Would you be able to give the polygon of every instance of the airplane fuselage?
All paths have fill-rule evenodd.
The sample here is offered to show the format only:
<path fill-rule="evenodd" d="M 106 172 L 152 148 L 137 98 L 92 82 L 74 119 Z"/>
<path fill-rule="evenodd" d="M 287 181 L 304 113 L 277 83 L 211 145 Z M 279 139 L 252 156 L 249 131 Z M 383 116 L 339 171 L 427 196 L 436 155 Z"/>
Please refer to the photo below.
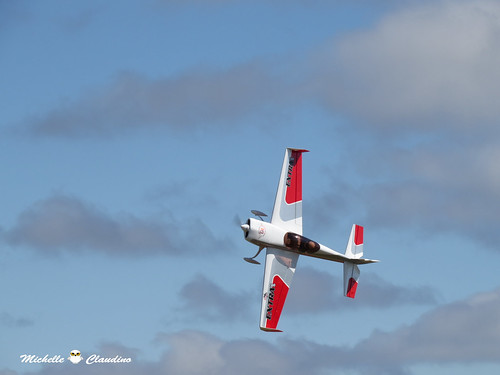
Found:
<path fill-rule="evenodd" d="M 324 259 L 343 263 L 346 258 L 343 254 L 337 252 L 324 245 L 293 232 L 288 231 L 271 223 L 251 218 L 247 222 L 241 226 L 245 234 L 245 239 L 250 242 L 260 247 L 270 247 L 292 252 L 308 256 Z"/>

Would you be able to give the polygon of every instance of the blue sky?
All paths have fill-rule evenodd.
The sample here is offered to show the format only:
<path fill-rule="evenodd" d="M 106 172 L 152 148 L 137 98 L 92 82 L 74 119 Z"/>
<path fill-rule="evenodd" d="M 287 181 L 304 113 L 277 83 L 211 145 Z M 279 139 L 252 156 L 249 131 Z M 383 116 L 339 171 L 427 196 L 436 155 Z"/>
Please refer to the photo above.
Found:
<path fill-rule="evenodd" d="M 0 150 L 2 179 L 0 221 L 0 375 L 80 373 L 109 374 L 221 374 L 269 372 L 295 374 L 450 374 L 489 373 L 500 370 L 500 299 L 498 214 L 500 207 L 498 107 L 500 6 L 496 1 L 419 1 L 353 2 L 343 1 L 150 0 L 113 2 L 0 1 Z M 365 226 L 365 257 L 382 260 L 380 264 L 363 266 L 356 300 L 342 297 L 342 266 L 334 263 L 301 257 L 280 326 L 285 332 L 274 336 L 257 329 L 263 268 L 242 261 L 257 250 L 245 241 L 236 221 L 246 219 L 251 208 L 271 212 L 284 150 L 286 146 L 310 149 L 304 156 L 304 235 L 343 252 L 353 222 Z M 67 355 L 76 348 L 84 355 L 130 356 L 133 363 L 117 365 L 40 365 L 20 363 L 20 354 Z"/>

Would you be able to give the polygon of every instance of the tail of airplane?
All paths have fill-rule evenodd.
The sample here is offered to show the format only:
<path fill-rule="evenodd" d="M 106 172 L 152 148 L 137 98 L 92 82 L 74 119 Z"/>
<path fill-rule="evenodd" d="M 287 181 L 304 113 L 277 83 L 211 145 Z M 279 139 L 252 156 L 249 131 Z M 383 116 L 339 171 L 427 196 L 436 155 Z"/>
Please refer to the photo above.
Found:
<path fill-rule="evenodd" d="M 343 271 L 344 269 L 344 294 L 346 297 L 355 298 L 358 283 L 360 275 L 360 271 L 358 265 L 363 255 L 363 227 L 358 225 L 354 224 L 352 228 L 348 243 L 345 252 L 345 256 L 355 261 L 354 262 L 344 261 Z"/>

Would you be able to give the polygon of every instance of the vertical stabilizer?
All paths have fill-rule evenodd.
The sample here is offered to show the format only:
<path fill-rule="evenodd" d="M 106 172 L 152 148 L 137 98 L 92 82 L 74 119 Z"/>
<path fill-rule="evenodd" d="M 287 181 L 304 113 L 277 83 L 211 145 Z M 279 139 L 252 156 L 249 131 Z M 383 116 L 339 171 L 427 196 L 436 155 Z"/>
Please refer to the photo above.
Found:
<path fill-rule="evenodd" d="M 344 294 L 346 297 L 355 298 L 355 296 L 357 289 L 360 273 L 358 266 L 350 262 L 346 261 L 344 264 Z"/>
<path fill-rule="evenodd" d="M 345 255 L 350 258 L 357 259 L 362 258 L 363 254 L 363 237 L 364 227 L 354 224 L 352 228 L 349 240 L 346 249 Z"/>
<path fill-rule="evenodd" d="M 352 259 L 360 259 L 363 255 L 363 237 L 364 227 L 354 224 L 352 228 L 346 249 L 345 256 Z M 357 265 L 348 261 L 344 261 L 344 294 L 346 297 L 355 298 L 360 275 L 360 271 Z"/>

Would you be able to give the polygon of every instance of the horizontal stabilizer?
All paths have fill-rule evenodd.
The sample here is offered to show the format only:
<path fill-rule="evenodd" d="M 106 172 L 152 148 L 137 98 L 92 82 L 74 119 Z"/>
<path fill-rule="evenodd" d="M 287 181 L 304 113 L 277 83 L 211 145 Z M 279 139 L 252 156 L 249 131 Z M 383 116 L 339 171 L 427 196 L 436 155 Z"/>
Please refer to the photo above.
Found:
<path fill-rule="evenodd" d="M 380 260 L 376 260 L 361 258 L 357 259 L 351 259 L 348 261 L 354 264 L 363 264 L 378 263 L 379 261 Z"/>

